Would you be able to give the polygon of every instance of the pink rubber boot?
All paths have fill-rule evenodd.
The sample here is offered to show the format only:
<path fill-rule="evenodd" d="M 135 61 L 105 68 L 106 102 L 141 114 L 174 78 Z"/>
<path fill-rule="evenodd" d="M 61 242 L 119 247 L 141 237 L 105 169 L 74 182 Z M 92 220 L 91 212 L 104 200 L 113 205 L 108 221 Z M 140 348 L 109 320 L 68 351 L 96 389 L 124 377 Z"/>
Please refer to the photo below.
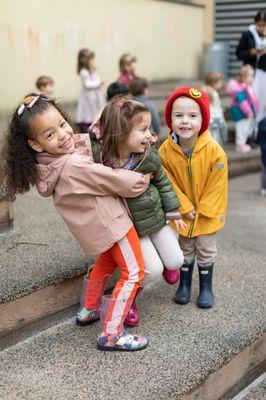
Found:
<path fill-rule="evenodd" d="M 179 271 L 178 269 L 174 270 L 170 270 L 165 267 L 164 268 L 163 273 L 163 277 L 165 280 L 169 285 L 173 285 L 177 283 L 178 283 L 179 279 Z"/>
<path fill-rule="evenodd" d="M 139 294 L 142 290 L 144 288 L 140 287 L 139 287 L 134 300 L 131 305 L 130 309 L 126 318 L 124 322 L 127 325 L 131 326 L 135 326 L 139 324 L 139 315 L 136 304 L 136 299 Z"/>

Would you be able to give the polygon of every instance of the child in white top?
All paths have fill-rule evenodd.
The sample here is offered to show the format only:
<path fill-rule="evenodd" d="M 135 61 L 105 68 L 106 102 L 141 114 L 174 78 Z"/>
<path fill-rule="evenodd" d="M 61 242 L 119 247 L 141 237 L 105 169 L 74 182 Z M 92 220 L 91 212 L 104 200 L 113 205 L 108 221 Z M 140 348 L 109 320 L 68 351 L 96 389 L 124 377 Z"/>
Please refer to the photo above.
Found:
<path fill-rule="evenodd" d="M 205 76 L 204 83 L 205 83 L 203 88 L 208 95 L 210 103 L 210 123 L 209 130 L 216 141 L 222 146 L 226 140 L 227 142 L 227 127 L 224 116 L 223 110 L 219 93 L 223 85 L 222 74 L 218 72 L 210 72 Z"/>
<path fill-rule="evenodd" d="M 78 102 L 77 113 L 77 123 L 79 127 L 79 131 L 82 133 L 86 133 L 89 127 L 93 121 L 98 112 L 101 110 L 105 103 L 104 98 L 101 92 L 101 87 L 103 83 L 99 74 L 96 69 L 95 64 L 95 54 L 88 49 L 81 49 L 78 55 L 78 61 L 77 72 L 80 76 L 82 85 L 82 88 Z"/>

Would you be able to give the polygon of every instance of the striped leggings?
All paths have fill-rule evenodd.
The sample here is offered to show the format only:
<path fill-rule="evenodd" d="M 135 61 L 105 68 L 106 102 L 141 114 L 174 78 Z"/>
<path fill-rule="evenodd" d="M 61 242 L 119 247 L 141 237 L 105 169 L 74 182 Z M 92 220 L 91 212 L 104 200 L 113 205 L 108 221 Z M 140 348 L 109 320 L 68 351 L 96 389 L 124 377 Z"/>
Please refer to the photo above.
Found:
<path fill-rule="evenodd" d="M 87 309 L 92 310 L 96 309 L 101 299 L 106 281 L 118 265 L 121 275 L 112 293 L 110 303 L 104 320 L 103 333 L 108 334 L 117 334 L 129 311 L 131 304 L 135 297 L 138 288 L 145 275 L 144 270 L 144 265 L 139 238 L 133 226 L 126 235 L 105 252 L 101 254 L 92 270 L 90 274 L 90 282 L 94 282 L 90 286 L 86 294 L 86 298 L 84 304 Z"/>

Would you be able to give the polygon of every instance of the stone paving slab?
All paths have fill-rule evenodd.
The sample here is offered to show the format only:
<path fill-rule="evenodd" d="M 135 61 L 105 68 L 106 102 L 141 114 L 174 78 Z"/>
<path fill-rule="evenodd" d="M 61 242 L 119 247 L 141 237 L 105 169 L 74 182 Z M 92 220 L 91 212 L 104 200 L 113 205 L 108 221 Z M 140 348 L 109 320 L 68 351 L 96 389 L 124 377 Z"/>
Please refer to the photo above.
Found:
<path fill-rule="evenodd" d="M 242 349 L 265 332 L 265 308 L 262 301 L 265 290 L 265 273 L 266 261 L 263 240 L 266 236 L 266 199 L 259 196 L 259 174 L 234 179 L 230 181 L 230 201 L 226 228 L 221 232 L 218 244 L 219 251 L 214 274 L 214 281 L 216 304 L 211 310 L 200 310 L 195 305 L 198 289 L 197 274 L 194 273 L 192 300 L 190 304 L 185 306 L 178 306 L 172 300 L 175 289 L 160 281 L 145 290 L 140 297 L 141 326 L 133 331 L 146 334 L 150 341 L 149 347 L 144 351 L 132 354 L 106 353 L 97 351 L 95 342 L 98 324 L 83 328 L 75 326 L 73 318 L 4 351 L 0 354 L 0 398 L 7 400 L 48 400 L 98 399 L 113 400 L 163 400 L 178 399 L 180 395 L 192 388 L 209 374 L 223 365 Z"/>
<path fill-rule="evenodd" d="M 251 390 L 248 395 L 243 398 L 243 400 L 265 400 L 266 398 L 266 379 L 264 379 L 256 388 L 252 389 Z"/>

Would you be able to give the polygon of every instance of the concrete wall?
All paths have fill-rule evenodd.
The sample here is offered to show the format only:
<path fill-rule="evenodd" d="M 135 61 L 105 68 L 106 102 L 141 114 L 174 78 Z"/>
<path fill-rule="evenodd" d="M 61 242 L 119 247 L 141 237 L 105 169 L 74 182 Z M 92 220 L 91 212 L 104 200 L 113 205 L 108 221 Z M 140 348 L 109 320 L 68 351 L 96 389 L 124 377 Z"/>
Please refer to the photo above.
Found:
<path fill-rule="evenodd" d="M 193 0 L 193 3 L 197 4 L 204 5 L 204 28 L 203 39 L 204 43 L 212 43 L 214 39 L 214 0 Z"/>
<path fill-rule="evenodd" d="M 4 111 L 14 107 L 26 93 L 34 89 L 34 82 L 40 74 L 49 74 L 56 80 L 56 94 L 64 101 L 73 101 L 77 99 L 81 87 L 75 71 L 77 51 L 83 47 L 88 47 L 96 51 L 98 68 L 103 79 L 107 84 L 116 79 L 118 75 L 117 61 L 121 53 L 129 51 L 139 58 L 138 73 L 150 80 L 177 78 L 195 78 L 198 74 L 199 57 L 202 52 L 204 8 L 189 5 L 153 0 L 24 0 L 1 0 L 0 31 L 0 48 L 2 61 L 0 65 L 1 86 L 0 111 Z"/>

